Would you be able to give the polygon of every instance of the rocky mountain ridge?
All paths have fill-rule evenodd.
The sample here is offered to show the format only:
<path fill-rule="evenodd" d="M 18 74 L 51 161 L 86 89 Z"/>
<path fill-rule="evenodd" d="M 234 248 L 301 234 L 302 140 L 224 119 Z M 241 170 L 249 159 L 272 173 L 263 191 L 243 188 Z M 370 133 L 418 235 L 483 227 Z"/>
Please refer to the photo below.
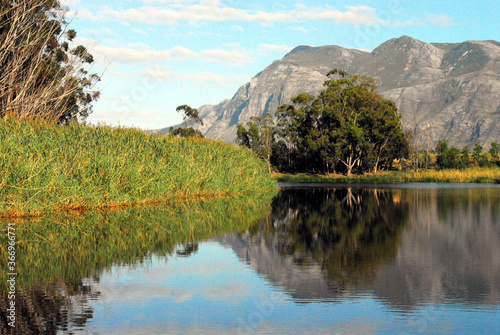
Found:
<path fill-rule="evenodd" d="M 290 102 L 291 98 L 302 92 L 316 94 L 322 91 L 327 72 L 335 67 L 353 74 L 366 75 L 374 78 L 379 93 L 395 102 L 402 114 L 404 127 L 416 130 L 421 142 L 426 141 L 433 147 L 440 138 L 446 138 L 450 145 L 460 148 L 467 145 L 471 148 L 477 140 L 487 146 L 493 141 L 500 141 L 500 43 L 496 41 L 469 41 L 461 43 L 426 43 L 407 36 L 385 42 L 371 52 L 334 46 L 313 47 L 309 46 L 298 46 L 281 59 L 275 61 L 238 90 L 232 99 L 227 99 L 216 105 L 206 105 L 199 108 L 204 124 L 200 129 L 207 137 L 232 142 L 236 139 L 236 127 L 239 122 L 245 124 L 253 116 L 260 116 L 268 112 L 273 114 L 280 105 Z"/>

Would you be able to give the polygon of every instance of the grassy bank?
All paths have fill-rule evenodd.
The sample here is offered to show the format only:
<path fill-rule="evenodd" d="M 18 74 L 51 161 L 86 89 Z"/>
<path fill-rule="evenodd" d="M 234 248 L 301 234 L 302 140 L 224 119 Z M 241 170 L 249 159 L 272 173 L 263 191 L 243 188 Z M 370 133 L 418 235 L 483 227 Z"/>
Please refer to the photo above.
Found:
<path fill-rule="evenodd" d="M 275 174 L 274 177 L 279 182 L 321 182 L 344 183 L 406 183 L 413 182 L 436 183 L 500 183 L 500 168 L 472 168 L 465 170 L 431 170 L 409 171 L 384 171 L 376 174 L 358 175 L 354 175 L 349 177 L 342 175 L 323 175 L 301 174 Z"/>
<path fill-rule="evenodd" d="M 219 142 L 205 139 L 186 139 L 149 135 L 141 131 L 101 127 L 84 126 L 75 124 L 67 127 L 37 122 L 12 120 L 0 120 L 0 216 L 7 217 L 34 215 L 69 209 L 87 209 L 201 197 L 242 194 L 268 190 L 274 187 L 274 181 L 268 172 L 266 164 L 248 150 Z"/>

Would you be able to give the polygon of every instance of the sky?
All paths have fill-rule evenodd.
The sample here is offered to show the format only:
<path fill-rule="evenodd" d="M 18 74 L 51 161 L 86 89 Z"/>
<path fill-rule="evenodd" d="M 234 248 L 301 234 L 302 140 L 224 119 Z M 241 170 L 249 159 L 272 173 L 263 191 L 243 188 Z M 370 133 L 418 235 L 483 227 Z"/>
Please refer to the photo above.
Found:
<path fill-rule="evenodd" d="M 425 42 L 461 42 L 469 40 L 500 40 L 500 0 L 471 1 L 431 0 L 412 1 L 392 0 L 321 1 L 317 0 L 275 1 L 209 0 L 60 0 L 68 8 L 67 17 L 70 29 L 75 29 L 78 34 L 74 43 L 86 46 L 96 59 L 91 71 L 103 76 L 96 88 L 101 92 L 101 97 L 94 105 L 94 112 L 87 118 L 88 123 L 148 129 L 163 128 L 182 122 L 182 115 L 175 110 L 177 106 L 186 104 L 194 108 L 232 98 L 238 89 L 275 60 L 280 59 L 295 47 L 301 45 L 319 46 L 333 45 L 370 51 L 389 39 L 407 35 Z"/>

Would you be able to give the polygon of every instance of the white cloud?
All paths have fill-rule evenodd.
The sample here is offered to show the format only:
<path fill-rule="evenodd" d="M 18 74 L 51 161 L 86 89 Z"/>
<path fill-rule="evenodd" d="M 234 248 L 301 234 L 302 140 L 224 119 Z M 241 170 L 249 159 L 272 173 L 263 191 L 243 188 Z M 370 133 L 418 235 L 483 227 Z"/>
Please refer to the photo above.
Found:
<path fill-rule="evenodd" d="M 135 28 L 131 28 L 131 31 L 133 31 L 139 34 L 143 35 L 147 35 L 148 33 L 146 31 L 139 29 Z"/>
<path fill-rule="evenodd" d="M 432 25 L 435 26 L 449 26 L 458 25 L 461 23 L 458 23 L 454 22 L 453 18 L 447 15 L 443 15 L 429 14 L 427 18 L 427 22 Z"/>
<path fill-rule="evenodd" d="M 266 24 L 281 22 L 294 22 L 302 20 L 314 21 L 321 20 L 328 21 L 332 23 L 371 24 L 379 21 L 376 17 L 376 10 L 370 7 L 364 6 L 349 6 L 346 11 L 342 12 L 331 7 L 317 7 L 309 8 L 303 5 L 298 5 L 294 9 L 271 12 L 261 11 L 254 12 L 238 8 L 226 7 L 221 6 L 220 1 L 214 0 L 202 0 L 198 3 L 192 3 L 192 1 L 170 1 L 150 0 L 145 3 L 150 5 L 154 3 L 169 4 L 184 4 L 184 6 L 146 6 L 123 10 L 117 10 L 107 7 L 104 8 L 101 14 L 103 18 L 109 18 L 118 20 L 124 22 L 137 22 L 155 24 L 167 24 L 172 25 L 176 24 L 180 21 L 231 22 L 256 22 Z"/>
<path fill-rule="evenodd" d="M 303 33 L 309 33 L 309 30 L 303 27 L 297 26 L 288 28 L 289 30 L 302 32 Z"/>
<path fill-rule="evenodd" d="M 236 84 L 241 84 L 248 81 L 248 77 L 240 75 L 221 75 L 209 72 L 202 72 L 195 74 L 189 74 L 176 72 L 165 68 L 157 67 L 150 67 L 147 69 L 135 72 L 125 72 L 117 70 L 110 71 L 109 75 L 117 76 L 123 78 L 129 78 L 146 77 L 155 82 L 177 82 L 181 81 L 186 82 L 199 82 L 210 85 L 231 87 Z"/>
<path fill-rule="evenodd" d="M 146 48 L 148 47 L 141 48 L 119 47 L 114 47 L 100 44 L 91 49 L 91 53 L 97 58 L 106 62 L 113 61 L 124 63 L 140 63 L 159 62 L 179 59 L 194 58 L 199 56 L 196 52 L 180 46 L 176 46 L 170 49 L 157 51 Z"/>
<path fill-rule="evenodd" d="M 229 64 L 237 65 L 241 65 L 253 62 L 253 60 L 247 53 L 237 50 L 233 50 L 229 51 L 227 50 L 217 49 L 215 50 L 206 50 L 201 53 L 201 60 L 212 63 L 217 62 L 221 62 Z"/>
<path fill-rule="evenodd" d="M 277 52 L 281 52 L 286 53 L 292 50 L 293 48 L 293 47 L 285 45 L 281 45 L 265 44 L 261 44 L 260 43 L 259 48 L 265 51 Z"/>
<path fill-rule="evenodd" d="M 298 4 L 293 8 L 288 8 L 272 11 L 253 11 L 246 9 L 236 8 L 226 1 L 212 0 L 142 0 L 143 7 L 124 9 L 117 9 L 106 6 L 102 7 L 99 14 L 95 14 L 84 8 L 68 13 L 78 17 L 93 20 L 116 20 L 126 24 L 133 22 L 138 23 L 168 25 L 176 25 L 180 22 L 186 21 L 193 25 L 199 22 L 238 22 L 233 26 L 233 30 L 242 30 L 241 22 L 254 22 L 269 25 L 280 22 L 325 21 L 334 24 L 370 25 L 377 24 L 383 26 L 393 27 L 429 25 L 436 26 L 448 26 L 456 24 L 450 16 L 430 14 L 425 18 L 418 18 L 402 21 L 381 18 L 377 14 L 384 15 L 384 11 L 379 12 L 374 8 L 367 6 L 346 6 L 344 11 L 336 9 L 330 6 L 311 7 L 303 4 Z M 66 3 L 75 5 L 80 2 L 77 0 L 65 0 Z"/>
<path fill-rule="evenodd" d="M 142 43 L 125 46 L 116 46 L 100 44 L 95 41 L 81 38 L 77 42 L 86 45 L 90 45 L 89 50 L 99 62 L 107 63 L 114 62 L 131 64 L 142 63 L 140 64 L 154 63 L 158 63 L 166 61 L 194 59 L 209 63 L 222 62 L 232 66 L 240 66 L 253 61 L 252 57 L 238 45 L 234 45 L 232 50 L 216 49 L 197 52 L 182 46 L 175 46 L 169 49 L 161 50 L 153 50 L 147 45 Z"/>

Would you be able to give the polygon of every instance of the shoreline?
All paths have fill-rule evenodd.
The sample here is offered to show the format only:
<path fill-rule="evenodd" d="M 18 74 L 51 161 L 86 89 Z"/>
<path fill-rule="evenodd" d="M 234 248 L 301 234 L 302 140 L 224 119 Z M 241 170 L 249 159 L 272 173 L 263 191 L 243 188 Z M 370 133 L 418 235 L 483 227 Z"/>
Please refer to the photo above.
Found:
<path fill-rule="evenodd" d="M 328 175 L 310 174 L 294 174 L 274 173 L 273 176 L 276 181 L 280 183 L 284 183 L 288 182 L 295 183 L 323 183 L 356 184 L 364 183 L 375 184 L 390 184 L 413 183 L 435 183 L 458 184 L 500 184 L 500 168 L 496 167 L 492 168 L 471 168 L 464 170 L 431 170 L 409 171 L 383 171 L 375 174 L 357 175 L 348 176 L 335 174 Z"/>
<path fill-rule="evenodd" d="M 78 215 L 86 213 L 90 211 L 110 210 L 114 210 L 144 206 L 163 204 L 167 205 L 187 203 L 191 201 L 211 199 L 227 198 L 232 197 L 247 196 L 249 193 L 224 193 L 212 194 L 200 192 L 202 193 L 180 196 L 175 196 L 171 198 L 149 200 L 149 199 L 128 203 L 106 203 L 98 205 L 87 205 L 83 204 L 63 205 L 60 207 L 54 207 L 52 212 L 22 212 L 10 214 L 8 212 L 0 213 L 0 219 L 22 219 L 39 218 L 48 215 L 54 215 L 64 213 L 75 213 Z"/>

